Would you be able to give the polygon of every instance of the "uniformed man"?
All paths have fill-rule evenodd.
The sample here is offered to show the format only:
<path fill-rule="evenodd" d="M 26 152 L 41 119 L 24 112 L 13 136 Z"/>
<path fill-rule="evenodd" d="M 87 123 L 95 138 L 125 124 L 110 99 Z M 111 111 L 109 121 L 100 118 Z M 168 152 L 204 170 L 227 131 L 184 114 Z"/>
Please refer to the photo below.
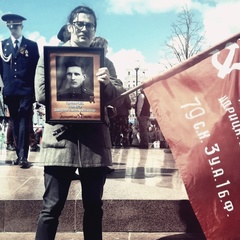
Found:
<path fill-rule="evenodd" d="M 12 120 L 13 133 L 16 144 L 16 149 L 17 159 L 12 163 L 15 165 L 19 165 L 23 168 L 29 167 L 28 166 L 29 136 L 30 122 L 32 115 L 32 105 L 35 100 L 34 89 L 34 79 L 36 66 L 39 58 L 39 53 L 37 43 L 25 38 L 22 34 L 23 22 L 27 18 L 14 14 L 6 14 L 2 16 L 2 20 L 5 21 L 10 31 L 11 35 L 8 39 L 3 40 L 0 44 L 0 72 L 4 85 L 3 89 L 4 103 L 8 106 L 11 122 Z"/>

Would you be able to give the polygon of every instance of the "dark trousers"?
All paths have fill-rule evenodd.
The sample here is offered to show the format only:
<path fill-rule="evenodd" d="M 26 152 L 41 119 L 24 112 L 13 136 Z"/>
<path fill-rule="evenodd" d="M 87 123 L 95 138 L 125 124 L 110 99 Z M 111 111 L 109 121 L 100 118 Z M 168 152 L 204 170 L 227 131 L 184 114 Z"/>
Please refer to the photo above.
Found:
<path fill-rule="evenodd" d="M 58 220 L 64 207 L 67 197 L 72 178 L 75 172 L 76 168 L 68 167 L 59 167 L 52 166 L 48 167 L 44 167 L 44 176 L 45 192 L 43 196 L 43 207 L 39 217 L 36 235 L 36 240 L 54 240 L 57 230 L 59 220 Z M 103 189 L 106 179 L 106 167 L 99 167 L 97 168 L 78 168 L 79 172 L 82 189 L 82 199 L 84 211 L 83 222 L 83 226 L 84 240 L 102 240 L 102 219 L 103 215 L 102 204 Z"/>
<path fill-rule="evenodd" d="M 33 127 L 33 121 L 32 117 L 33 119 L 32 115 L 30 118 L 29 127 L 29 145 L 32 147 L 36 146 L 38 143 L 37 139 L 35 137 L 35 133 Z M 14 140 L 12 127 L 12 123 L 10 119 L 9 119 L 8 123 L 7 132 L 6 143 L 9 144 L 10 144 L 15 146 L 16 144 Z"/>
<path fill-rule="evenodd" d="M 15 145 L 15 144 L 12 131 L 12 123 L 10 119 L 8 121 L 7 133 L 6 136 L 6 143 L 9 144 L 16 146 Z"/>
<path fill-rule="evenodd" d="M 141 116 L 139 117 L 138 118 L 139 126 L 140 140 L 140 144 L 143 148 L 144 147 L 148 148 L 149 144 L 148 128 L 148 124 L 149 118 L 148 116 Z"/>
<path fill-rule="evenodd" d="M 19 158 L 24 157 L 28 158 L 29 144 L 29 133 L 30 119 L 32 116 L 32 112 L 33 96 L 8 96 L 4 98 L 5 103 L 8 107 L 10 116 L 10 120 L 12 124 L 12 128 L 13 134 L 15 141 L 16 147 L 16 151 L 17 155 Z"/>

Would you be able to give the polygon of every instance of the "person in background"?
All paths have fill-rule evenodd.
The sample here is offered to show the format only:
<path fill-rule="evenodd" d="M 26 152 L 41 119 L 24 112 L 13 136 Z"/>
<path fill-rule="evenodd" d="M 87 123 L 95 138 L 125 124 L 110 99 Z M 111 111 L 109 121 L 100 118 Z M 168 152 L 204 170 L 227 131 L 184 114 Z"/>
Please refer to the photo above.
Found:
<path fill-rule="evenodd" d="M 133 123 L 129 122 L 128 128 L 129 130 L 128 129 L 129 135 L 129 145 L 132 146 L 133 136 Z"/>
<path fill-rule="evenodd" d="M 12 124 L 10 120 L 9 118 L 8 123 L 6 135 L 6 150 L 12 151 L 16 151 L 16 149 L 13 136 L 12 129 Z"/>
<path fill-rule="evenodd" d="M 96 38 L 95 36 L 91 42 L 90 47 L 101 48 L 105 49 L 104 50 L 104 66 L 106 66 L 112 74 L 111 73 L 111 78 L 113 79 L 117 78 L 116 70 L 112 61 L 106 57 L 106 56 L 108 52 L 108 42 L 105 38 L 98 36 Z M 112 145 L 115 145 L 114 138 L 115 119 L 117 110 L 116 109 L 116 108 L 110 105 L 111 106 L 107 106 L 107 110 L 109 114 L 110 113 L 108 116 L 110 121 L 109 122 L 110 133 L 111 137 Z M 107 167 L 107 173 L 109 174 L 115 171 L 113 168 Z M 113 114 L 114 112 L 114 117 Z"/>
<path fill-rule="evenodd" d="M 6 145 L 6 150 L 13 151 L 15 151 L 16 150 L 14 138 L 12 128 L 12 123 L 9 119 L 8 123 L 6 135 L 6 141 L 7 147 Z M 37 152 L 40 150 L 40 146 L 39 148 L 38 143 L 35 137 L 35 135 L 33 127 L 33 121 L 31 116 L 30 118 L 30 124 L 29 137 L 29 141 L 30 151 L 33 152 Z"/>
<path fill-rule="evenodd" d="M 23 22 L 27 18 L 14 14 L 6 14 L 2 16 L 2 20 L 6 22 L 11 34 L 9 38 L 2 41 L 0 47 L 0 73 L 4 84 L 3 91 L 4 102 L 8 108 L 14 137 L 16 145 L 17 160 L 12 163 L 15 165 L 19 165 L 23 168 L 28 168 L 28 160 L 30 125 L 30 119 L 32 116 L 32 112 L 33 102 L 35 101 L 34 88 L 34 79 L 36 67 L 39 57 L 39 53 L 37 43 L 25 38 L 22 34 Z"/>
<path fill-rule="evenodd" d="M 115 146 L 119 146 L 128 147 L 130 146 L 129 137 L 129 118 L 128 120 L 129 115 L 129 111 L 131 108 L 131 100 L 129 96 L 130 95 L 126 95 L 123 100 L 123 101 L 122 105 L 116 108 L 117 112 L 115 118 L 115 122 L 113 131 Z"/>
<path fill-rule="evenodd" d="M 57 38 L 61 41 L 60 44 L 61 45 L 65 43 L 70 40 L 70 34 L 67 28 L 68 28 L 67 24 L 66 24 L 62 26 L 57 35 Z"/>
<path fill-rule="evenodd" d="M 6 136 L 6 141 L 7 147 L 6 145 L 6 150 L 13 151 L 15 151 L 16 150 L 14 138 L 13 136 L 12 125 L 11 121 L 8 121 L 7 131 Z M 29 140 L 29 144 L 31 153 L 32 152 L 37 152 L 40 150 L 40 146 L 39 148 L 38 143 L 35 137 L 35 131 L 34 133 L 32 118 L 30 120 Z"/>
<path fill-rule="evenodd" d="M 64 207 L 73 176 L 78 167 L 82 192 L 82 201 L 84 210 L 83 223 L 83 230 L 84 240 L 102 240 L 102 223 L 103 211 L 102 207 L 103 203 L 102 199 L 105 181 L 106 181 L 106 167 L 112 165 L 111 146 L 111 141 L 109 131 L 109 122 L 105 109 L 104 122 L 95 124 L 93 123 L 82 123 L 71 125 L 54 124 L 45 123 L 44 128 L 39 159 L 41 160 L 44 167 L 44 177 L 45 191 L 43 197 L 43 206 L 39 216 L 35 240 L 54 240 L 56 234 L 60 215 Z M 95 35 L 97 24 L 95 12 L 90 8 L 86 6 L 77 6 L 70 14 L 68 20 L 68 30 L 71 36 L 69 41 L 64 44 L 65 47 L 89 47 L 91 42 Z M 117 79 L 113 81 L 110 79 L 111 73 L 107 67 L 102 67 L 96 71 L 96 78 L 102 86 L 102 97 L 103 105 L 106 106 L 108 102 L 119 96 L 122 91 L 121 81 Z M 44 62 L 42 56 L 38 63 L 35 79 L 35 86 L 36 98 L 38 102 L 45 105 L 45 93 Z"/>
<path fill-rule="evenodd" d="M 105 38 L 98 36 L 99 37 L 95 37 L 92 41 L 90 47 L 103 48 L 104 48 L 104 66 L 106 66 L 112 74 L 111 77 L 113 78 L 117 78 L 116 70 L 115 69 L 114 65 L 112 61 L 106 57 L 106 55 L 108 51 L 108 42 Z"/>
<path fill-rule="evenodd" d="M 149 142 L 148 127 L 148 123 L 150 115 L 150 105 L 144 93 L 143 88 L 142 90 L 141 88 L 140 93 L 137 97 L 135 112 L 138 120 L 139 126 L 140 139 L 140 143 L 139 148 L 148 149 L 149 147 Z"/>
<path fill-rule="evenodd" d="M 132 127 L 132 142 L 131 146 L 135 147 L 139 147 L 140 143 L 140 138 L 139 129 L 139 125 L 137 124 L 133 124 Z"/>
<path fill-rule="evenodd" d="M 40 151 L 40 148 L 37 141 L 36 136 L 33 125 L 33 116 L 34 112 L 32 109 L 32 117 L 30 119 L 30 124 L 29 128 L 30 128 L 29 136 L 29 140 L 30 152 L 36 152 Z"/>
<path fill-rule="evenodd" d="M 110 134 L 111 138 L 112 146 L 115 146 L 114 137 L 114 132 L 115 118 L 117 113 L 116 110 L 117 112 L 116 108 L 110 105 L 108 105 L 107 108 L 107 112 L 109 120 L 109 126 Z"/>

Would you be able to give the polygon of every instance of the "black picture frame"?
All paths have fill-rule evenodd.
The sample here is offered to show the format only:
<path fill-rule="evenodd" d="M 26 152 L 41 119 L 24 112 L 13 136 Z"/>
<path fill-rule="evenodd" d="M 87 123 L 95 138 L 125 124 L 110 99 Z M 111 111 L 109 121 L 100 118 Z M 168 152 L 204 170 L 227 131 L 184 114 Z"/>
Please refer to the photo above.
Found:
<path fill-rule="evenodd" d="M 97 79 L 96 74 L 97 70 L 104 65 L 104 48 L 85 48 L 61 46 L 44 46 L 44 63 L 45 85 L 46 109 L 46 122 L 51 123 L 102 123 L 104 120 L 104 108 L 102 102 L 102 86 Z"/>

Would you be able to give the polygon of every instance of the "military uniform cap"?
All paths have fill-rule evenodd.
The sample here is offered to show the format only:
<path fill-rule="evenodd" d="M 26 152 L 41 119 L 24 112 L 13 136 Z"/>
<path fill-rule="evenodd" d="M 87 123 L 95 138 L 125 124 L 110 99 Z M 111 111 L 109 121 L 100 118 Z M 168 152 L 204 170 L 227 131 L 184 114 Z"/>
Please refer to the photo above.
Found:
<path fill-rule="evenodd" d="M 19 15 L 15 14 L 6 14 L 2 16 L 2 20 L 6 22 L 7 22 L 7 26 L 11 28 L 14 26 L 12 25 L 18 25 L 23 23 L 21 22 L 27 19 Z"/>

